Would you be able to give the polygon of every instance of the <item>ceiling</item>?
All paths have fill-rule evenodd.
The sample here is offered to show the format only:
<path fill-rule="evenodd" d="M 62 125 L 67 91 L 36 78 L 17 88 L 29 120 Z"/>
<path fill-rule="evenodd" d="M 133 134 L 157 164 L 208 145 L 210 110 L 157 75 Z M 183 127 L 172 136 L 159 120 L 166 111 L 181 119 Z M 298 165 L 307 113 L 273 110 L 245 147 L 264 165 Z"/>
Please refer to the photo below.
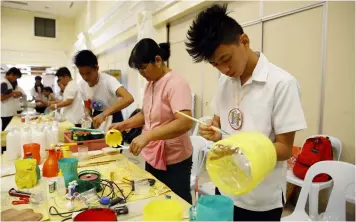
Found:
<path fill-rule="evenodd" d="M 3 7 L 19 9 L 28 11 L 44 13 L 59 16 L 75 18 L 79 12 L 83 11 L 83 7 L 85 7 L 86 3 L 86 1 L 80 1 L 76 0 L 70 1 L 50 1 L 52 0 L 44 1 L 16 1 L 18 0 L 10 1 L 6 1 L 2 0 L 1 2 L 1 6 Z"/>

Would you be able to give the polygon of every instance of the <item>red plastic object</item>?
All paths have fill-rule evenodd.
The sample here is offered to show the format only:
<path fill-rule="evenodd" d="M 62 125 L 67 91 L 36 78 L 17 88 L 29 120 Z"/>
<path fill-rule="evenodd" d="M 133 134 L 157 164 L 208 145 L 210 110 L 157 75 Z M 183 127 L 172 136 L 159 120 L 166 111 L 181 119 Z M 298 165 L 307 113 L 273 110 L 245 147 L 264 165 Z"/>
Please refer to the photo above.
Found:
<path fill-rule="evenodd" d="M 13 206 L 14 205 L 27 204 L 29 203 L 29 198 L 27 197 L 20 197 L 19 200 L 12 201 Z"/>
<path fill-rule="evenodd" d="M 58 161 L 56 151 L 52 148 L 50 149 L 46 149 L 49 153 L 48 157 L 44 163 L 42 169 L 44 178 L 45 177 L 56 177 L 59 171 Z"/>
<path fill-rule="evenodd" d="M 40 165 L 40 159 L 41 161 L 40 152 L 40 144 L 36 143 L 30 143 L 28 144 L 24 144 L 23 146 L 23 150 L 25 154 L 29 152 L 32 153 L 32 158 L 36 159 L 37 163 L 37 165 Z"/>
<path fill-rule="evenodd" d="M 88 151 L 99 150 L 100 150 L 103 148 L 107 147 L 109 146 L 105 143 L 105 139 L 95 139 L 97 140 L 92 140 L 78 141 L 82 144 L 80 145 L 84 145 L 88 147 Z M 71 131 L 65 131 L 64 134 L 64 139 L 65 143 L 69 143 L 78 142 L 73 140 L 72 139 L 72 135 Z M 78 152 L 78 145 L 74 145 L 76 146 L 71 146 L 72 153 L 73 152 Z"/>
<path fill-rule="evenodd" d="M 83 211 L 76 216 L 74 217 L 73 221 L 117 221 L 117 217 L 116 213 L 112 210 L 107 208 L 94 208 Z"/>

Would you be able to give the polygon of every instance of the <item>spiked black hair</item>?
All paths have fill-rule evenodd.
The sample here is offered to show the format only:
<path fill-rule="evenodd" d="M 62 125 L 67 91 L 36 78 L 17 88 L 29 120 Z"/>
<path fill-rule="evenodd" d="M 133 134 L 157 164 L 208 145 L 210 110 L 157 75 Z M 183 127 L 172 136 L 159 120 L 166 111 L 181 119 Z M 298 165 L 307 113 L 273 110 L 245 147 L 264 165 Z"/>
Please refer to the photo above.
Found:
<path fill-rule="evenodd" d="M 187 36 L 188 41 L 186 43 L 187 51 L 196 63 L 198 62 L 207 61 L 212 57 L 216 49 L 222 44 L 229 44 L 238 43 L 237 39 L 244 33 L 243 28 L 232 18 L 228 16 L 226 4 L 222 5 L 215 4 L 210 7 L 199 13 L 197 17 L 193 22 L 188 31 Z"/>

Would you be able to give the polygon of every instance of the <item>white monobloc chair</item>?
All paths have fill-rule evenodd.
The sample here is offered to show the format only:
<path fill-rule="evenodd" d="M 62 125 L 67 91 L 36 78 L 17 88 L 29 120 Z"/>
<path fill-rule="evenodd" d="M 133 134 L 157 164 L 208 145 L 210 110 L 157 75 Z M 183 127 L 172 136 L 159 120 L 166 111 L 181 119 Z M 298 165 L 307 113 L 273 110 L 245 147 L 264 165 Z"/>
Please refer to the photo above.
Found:
<path fill-rule="evenodd" d="M 191 189 L 195 189 L 196 180 L 196 176 L 199 176 L 203 167 L 206 154 L 205 149 L 206 151 L 207 144 L 207 140 L 204 138 L 200 136 L 190 136 L 190 138 L 193 148 L 192 162 L 193 162 L 191 174 Z"/>
<path fill-rule="evenodd" d="M 346 197 L 345 193 L 348 187 L 355 182 L 355 165 L 349 163 L 338 161 L 322 161 L 317 163 L 310 167 L 303 182 L 301 193 L 300 193 L 297 204 L 294 211 L 291 215 L 282 218 L 282 221 L 308 221 L 313 219 L 308 216 L 305 211 L 305 207 L 308 195 L 310 195 L 313 183 L 312 181 L 315 176 L 322 173 L 325 173 L 331 176 L 334 184 L 330 194 L 329 200 L 325 212 L 317 219 L 328 221 L 346 221 Z"/>
<path fill-rule="evenodd" d="M 324 189 L 329 188 L 331 187 L 333 183 L 331 179 L 330 181 L 324 182 L 316 182 L 312 183 L 312 186 L 309 195 L 309 215 L 313 220 L 317 220 L 319 215 L 318 213 L 319 201 L 319 192 Z M 342 150 L 342 146 L 341 142 L 338 138 L 326 135 L 316 135 L 308 137 L 311 138 L 318 136 L 328 137 L 331 143 L 333 150 L 333 154 L 334 160 L 339 160 L 341 155 Z M 292 184 L 296 185 L 300 187 L 303 185 L 303 180 L 295 176 L 291 169 L 290 168 L 287 172 L 287 181 Z"/>

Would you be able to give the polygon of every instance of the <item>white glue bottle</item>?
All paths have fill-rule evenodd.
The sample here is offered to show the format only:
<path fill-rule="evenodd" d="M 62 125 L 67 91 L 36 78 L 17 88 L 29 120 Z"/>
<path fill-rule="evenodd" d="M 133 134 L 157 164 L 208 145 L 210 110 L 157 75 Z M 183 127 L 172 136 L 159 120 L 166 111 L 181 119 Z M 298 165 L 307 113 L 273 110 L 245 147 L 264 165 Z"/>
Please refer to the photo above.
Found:
<path fill-rule="evenodd" d="M 62 172 L 61 168 L 60 170 L 57 177 L 57 195 L 60 197 L 64 197 L 66 194 L 66 190 L 64 177 L 62 173 Z"/>

